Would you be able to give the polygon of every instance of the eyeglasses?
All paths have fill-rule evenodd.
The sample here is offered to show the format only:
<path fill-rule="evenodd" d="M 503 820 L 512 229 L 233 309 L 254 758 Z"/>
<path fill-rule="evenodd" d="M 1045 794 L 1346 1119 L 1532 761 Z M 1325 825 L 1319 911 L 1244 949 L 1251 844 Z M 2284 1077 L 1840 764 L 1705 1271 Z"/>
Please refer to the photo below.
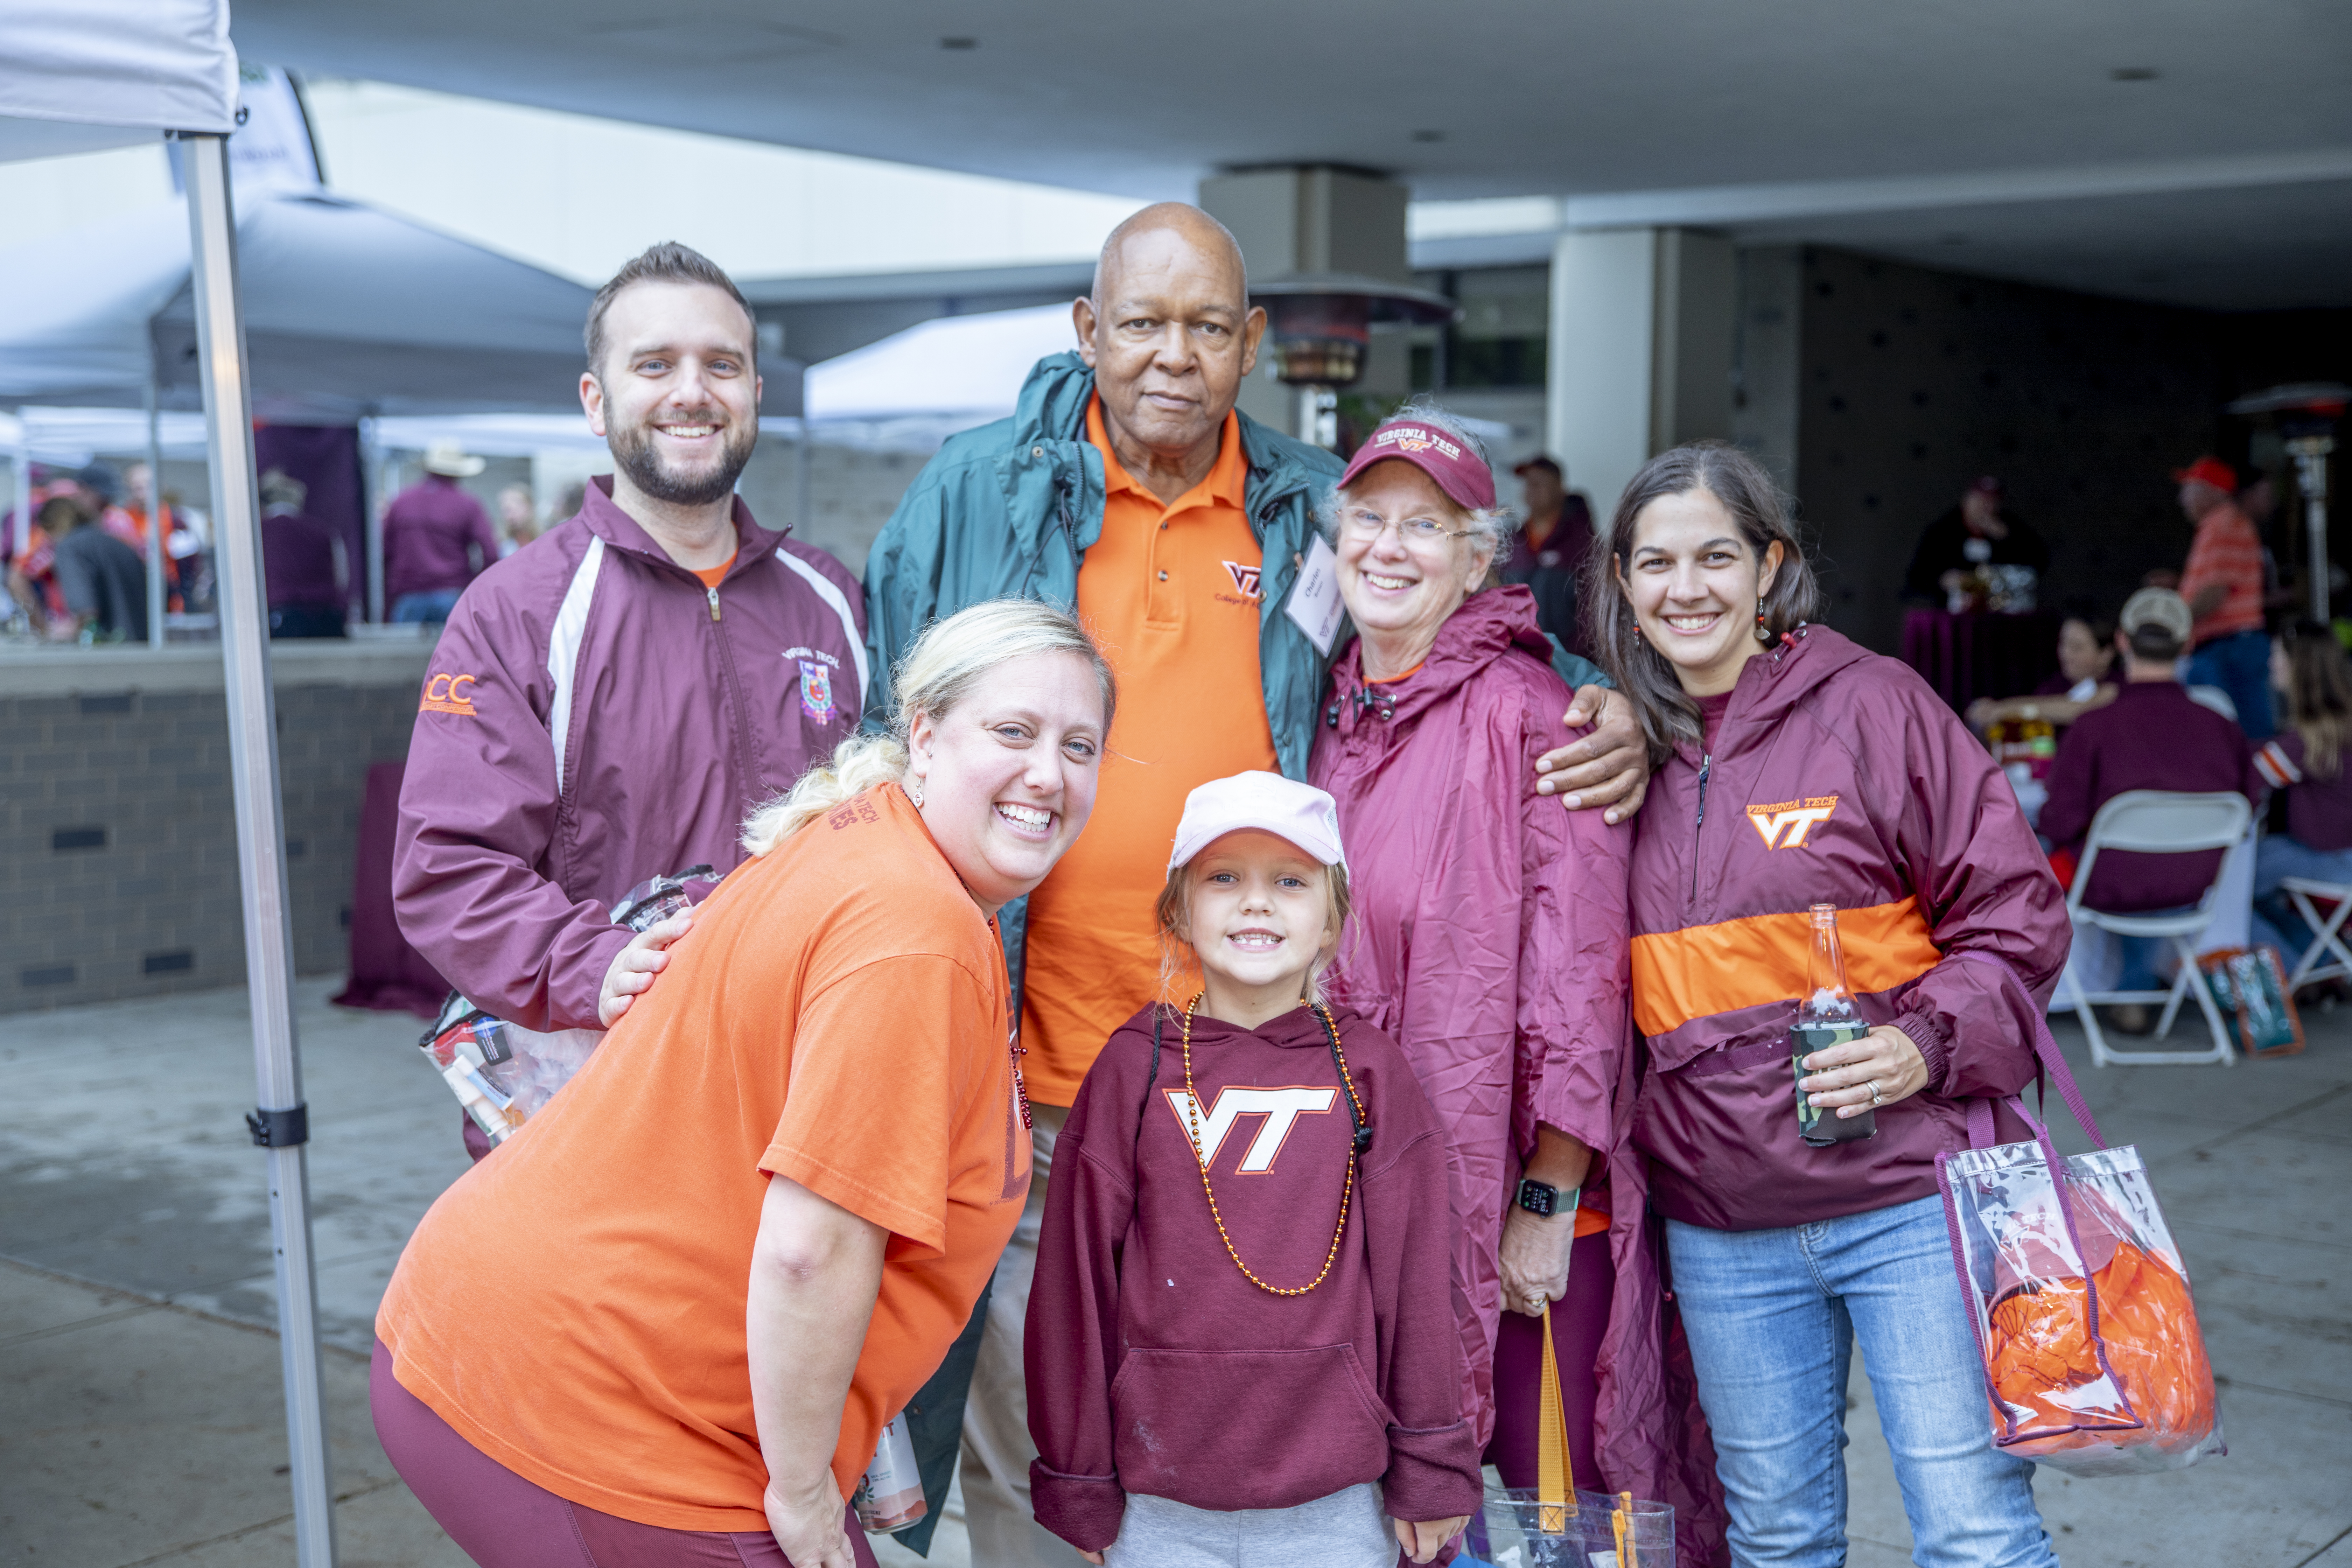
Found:
<path fill-rule="evenodd" d="M 1352 509 L 1344 513 L 1340 521 L 1341 532 L 1349 539 L 1368 543 L 1376 542 L 1393 527 L 1407 545 L 1434 544 L 1440 540 L 1464 537 L 1477 531 L 1472 529 L 1451 529 L 1431 517 L 1414 517 L 1393 521 L 1366 509 Z"/>

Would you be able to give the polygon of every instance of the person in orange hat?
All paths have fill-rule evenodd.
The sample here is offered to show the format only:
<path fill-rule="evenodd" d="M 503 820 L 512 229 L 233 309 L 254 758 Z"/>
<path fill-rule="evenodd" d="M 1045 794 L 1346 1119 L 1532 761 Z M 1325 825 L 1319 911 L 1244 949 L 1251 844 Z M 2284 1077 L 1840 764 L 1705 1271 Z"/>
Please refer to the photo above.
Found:
<path fill-rule="evenodd" d="M 2217 686 L 2230 696 L 2246 736 L 2258 743 L 2275 732 L 2268 673 L 2270 647 L 2263 625 L 2263 562 L 2261 537 L 2235 499 L 2237 477 L 2231 466 L 2210 455 L 2174 473 L 2181 509 L 2197 529 L 2179 590 L 2193 615 L 2193 651 L 2184 673 L 2188 684 Z"/>

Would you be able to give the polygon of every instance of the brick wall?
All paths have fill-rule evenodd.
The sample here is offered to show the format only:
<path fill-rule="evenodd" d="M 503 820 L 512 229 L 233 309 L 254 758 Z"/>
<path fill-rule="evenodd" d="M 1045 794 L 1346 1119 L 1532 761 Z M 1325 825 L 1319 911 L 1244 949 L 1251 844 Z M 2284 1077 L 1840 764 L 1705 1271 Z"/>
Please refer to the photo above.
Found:
<path fill-rule="evenodd" d="M 170 649 L 163 656 L 107 651 L 50 656 L 84 664 L 79 689 L 0 698 L 0 1014 L 244 984 L 244 946 L 225 693 L 219 688 L 217 650 Z M 301 658 L 280 656 L 276 698 L 294 956 L 298 973 L 334 973 L 345 968 L 355 840 L 369 764 L 406 755 L 423 650 L 359 660 L 341 649 L 324 679 Z M 0 692 L 67 684 L 53 668 L 10 659 L 0 672 Z M 110 658 L 134 667 L 119 681 L 88 662 Z M 171 658 L 197 661 L 193 672 L 157 666 Z"/>

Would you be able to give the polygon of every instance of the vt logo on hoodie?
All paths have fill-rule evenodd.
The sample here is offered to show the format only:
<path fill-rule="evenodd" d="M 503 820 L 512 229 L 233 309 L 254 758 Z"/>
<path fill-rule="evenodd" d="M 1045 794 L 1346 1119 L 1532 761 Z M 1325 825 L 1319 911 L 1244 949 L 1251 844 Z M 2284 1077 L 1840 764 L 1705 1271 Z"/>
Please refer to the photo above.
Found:
<path fill-rule="evenodd" d="M 1769 849 L 1802 847 L 1812 826 L 1829 820 L 1840 799 L 1833 795 L 1771 805 L 1748 805 L 1745 811 Z"/>
<path fill-rule="evenodd" d="M 1229 1086 L 1221 1089 L 1207 1110 L 1197 1114 L 1200 1163 L 1212 1167 L 1223 1142 L 1242 1116 L 1263 1115 L 1265 1119 L 1236 1168 L 1242 1173 L 1268 1173 L 1299 1115 L 1329 1113 L 1339 1092 L 1336 1088 L 1265 1088 Z M 1196 1124 L 1192 1098 L 1183 1089 L 1170 1089 L 1162 1091 L 1189 1142 Z"/>

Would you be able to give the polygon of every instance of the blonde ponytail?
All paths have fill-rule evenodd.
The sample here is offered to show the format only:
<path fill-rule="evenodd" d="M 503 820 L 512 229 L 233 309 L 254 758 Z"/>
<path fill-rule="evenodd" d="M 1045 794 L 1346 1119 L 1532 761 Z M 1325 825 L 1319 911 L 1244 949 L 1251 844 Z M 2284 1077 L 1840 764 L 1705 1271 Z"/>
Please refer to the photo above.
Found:
<path fill-rule="evenodd" d="M 1034 655 L 1066 652 L 1087 660 L 1101 689 L 1104 734 L 1108 734 L 1116 702 L 1116 682 L 1110 668 L 1087 632 L 1072 615 L 1035 600 L 1003 598 L 982 602 L 927 626 L 896 670 L 897 708 L 888 732 L 856 734 L 839 744 L 829 763 L 814 766 L 785 793 L 757 808 L 744 825 L 740 843 L 751 857 L 765 856 L 811 821 L 881 784 L 904 781 L 908 763 L 907 738 L 918 712 L 941 719 L 965 699 L 989 672 L 1007 662 Z"/>

